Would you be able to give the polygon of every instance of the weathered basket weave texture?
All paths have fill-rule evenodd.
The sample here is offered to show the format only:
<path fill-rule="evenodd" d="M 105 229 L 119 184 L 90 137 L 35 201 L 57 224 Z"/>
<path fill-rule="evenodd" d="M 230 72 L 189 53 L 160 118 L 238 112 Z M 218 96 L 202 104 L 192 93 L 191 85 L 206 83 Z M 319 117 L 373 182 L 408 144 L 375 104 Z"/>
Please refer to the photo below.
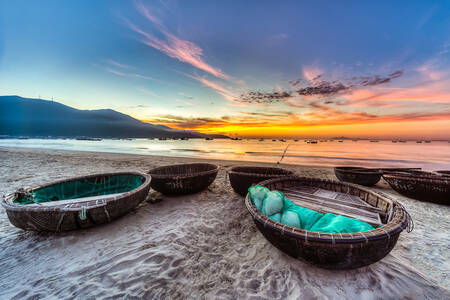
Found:
<path fill-rule="evenodd" d="M 293 175 L 294 173 L 291 171 L 280 168 L 270 167 L 264 167 L 242 166 L 236 166 L 231 169 L 228 173 L 231 185 L 235 192 L 244 197 L 247 193 L 249 187 L 262 181 L 274 178 Z"/>
<path fill-rule="evenodd" d="M 434 171 L 437 173 L 441 175 L 443 175 L 450 176 L 450 170 L 437 170 L 439 171 Z"/>
<path fill-rule="evenodd" d="M 441 204 L 450 205 L 450 176 L 446 175 L 438 175 L 427 172 L 421 172 L 419 173 L 415 172 L 411 173 L 403 172 L 394 172 L 390 173 L 384 173 L 383 177 L 395 191 L 405 196 L 422 201 L 431 202 Z"/>
<path fill-rule="evenodd" d="M 383 222 L 388 224 L 370 231 L 355 233 L 321 233 L 303 230 L 288 226 L 274 221 L 259 212 L 247 195 L 245 202 L 247 208 L 260 232 L 277 248 L 291 256 L 323 268 L 336 269 L 348 269 L 361 267 L 374 263 L 387 255 L 394 247 L 401 232 L 408 226 L 410 219 L 405 209 L 399 203 L 385 195 L 379 194 L 357 185 L 324 179 L 299 177 L 292 176 L 264 181 L 258 184 L 268 187 L 270 191 L 299 186 L 311 186 L 338 192 L 355 195 L 371 205 L 379 208 L 386 212 Z"/>
<path fill-rule="evenodd" d="M 111 176 L 118 175 L 138 175 L 142 177 L 142 185 L 128 192 L 115 196 L 104 195 L 100 199 L 82 202 L 49 206 L 35 205 L 23 205 L 13 202 L 15 194 L 8 195 L 3 198 L 2 205 L 5 209 L 11 223 L 15 226 L 26 230 L 47 231 L 59 232 L 91 227 L 97 225 L 109 222 L 127 213 L 134 208 L 147 197 L 149 191 L 151 178 L 149 175 L 137 172 L 121 172 L 119 173 L 107 173 L 84 176 L 62 180 L 28 189 L 31 193 L 34 190 L 56 184 L 83 179 L 86 179 L 102 181 Z M 80 212 L 85 212 L 85 217 L 80 217 Z"/>
<path fill-rule="evenodd" d="M 382 173 L 377 169 L 372 169 L 356 167 L 335 167 L 334 170 L 336 177 L 341 181 L 353 183 L 366 186 L 372 186 L 379 182 L 381 178 Z"/>
<path fill-rule="evenodd" d="M 218 173 L 219 167 L 213 164 L 205 163 L 194 163 L 190 164 L 186 164 L 172 165 L 155 168 L 148 172 L 152 177 L 151 187 L 156 190 L 164 194 L 171 194 L 178 195 L 195 193 L 203 190 L 213 183 Z"/>

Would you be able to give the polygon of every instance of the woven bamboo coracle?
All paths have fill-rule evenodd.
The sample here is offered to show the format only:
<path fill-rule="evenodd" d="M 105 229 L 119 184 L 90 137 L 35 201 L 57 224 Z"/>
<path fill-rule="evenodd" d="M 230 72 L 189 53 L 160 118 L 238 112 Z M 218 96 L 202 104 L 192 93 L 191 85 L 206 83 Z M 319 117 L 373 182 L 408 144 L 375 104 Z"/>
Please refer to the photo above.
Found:
<path fill-rule="evenodd" d="M 142 201 L 146 199 L 150 188 L 151 176 L 137 172 L 120 172 L 118 173 L 107 173 L 84 176 L 62 180 L 38 186 L 7 195 L 3 197 L 2 204 L 6 211 L 10 222 L 15 226 L 26 230 L 47 231 L 59 232 L 91 227 L 97 225 L 109 222 L 127 213 L 134 208 Z M 65 183 L 72 181 L 87 180 L 94 182 L 100 183 L 111 177 L 118 175 L 133 175 L 140 176 L 142 181 L 141 185 L 134 189 L 123 193 L 111 195 L 105 195 L 94 197 L 76 199 L 23 205 L 14 201 L 19 193 L 31 193 L 36 190 L 54 185 Z"/>
<path fill-rule="evenodd" d="M 372 206 L 381 209 L 384 213 L 382 217 L 383 226 L 366 232 L 351 233 L 322 233 L 303 230 L 276 222 L 260 213 L 247 195 L 245 203 L 248 210 L 260 232 L 277 248 L 289 255 L 323 268 L 334 269 L 348 269 L 362 267 L 376 262 L 386 256 L 394 247 L 400 234 L 408 225 L 412 226 L 412 221 L 403 206 L 393 199 L 389 197 L 354 184 L 340 182 L 324 179 L 292 176 L 268 180 L 258 183 L 272 190 L 279 190 L 305 186 L 315 187 L 327 190 L 356 196 Z"/>
<path fill-rule="evenodd" d="M 249 187 L 262 181 L 274 178 L 293 175 L 293 172 L 285 169 L 273 167 L 265 167 L 243 166 L 236 166 L 231 169 L 228 173 L 229 178 L 231 185 L 235 192 L 244 197 L 247 193 Z"/>
<path fill-rule="evenodd" d="M 164 194 L 181 195 L 195 193 L 206 189 L 215 179 L 218 173 L 219 167 L 213 164 L 205 163 L 192 163 L 190 164 L 186 164 L 172 165 L 155 168 L 148 172 L 152 177 L 151 187 L 156 190 Z"/>
<path fill-rule="evenodd" d="M 407 197 L 422 201 L 448 205 L 450 205 L 450 176 L 444 174 L 440 175 L 421 171 L 423 172 L 392 172 L 384 173 L 383 177 L 395 191 Z"/>
<path fill-rule="evenodd" d="M 335 167 L 334 169 L 335 175 L 340 181 L 353 183 L 366 186 L 372 186 L 379 182 L 381 178 L 382 173 L 377 169 L 371 169 L 359 167 Z"/>

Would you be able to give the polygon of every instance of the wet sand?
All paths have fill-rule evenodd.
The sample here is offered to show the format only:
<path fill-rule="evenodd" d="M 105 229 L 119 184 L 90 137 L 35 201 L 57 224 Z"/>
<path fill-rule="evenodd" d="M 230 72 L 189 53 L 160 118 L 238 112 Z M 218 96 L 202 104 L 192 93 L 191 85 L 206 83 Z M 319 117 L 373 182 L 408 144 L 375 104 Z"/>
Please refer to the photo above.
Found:
<path fill-rule="evenodd" d="M 90 229 L 56 234 L 27 232 L 10 225 L 3 207 L 0 211 L 0 299 L 55 298 L 154 298 L 293 299 L 393 299 L 405 298 L 416 299 L 439 299 L 450 298 L 450 233 L 450 207 L 416 201 L 398 195 L 382 181 L 375 188 L 397 197 L 413 217 L 417 228 L 411 233 L 402 232 L 395 248 L 386 258 L 370 266 L 348 271 L 332 271 L 320 269 L 287 256 L 272 246 L 256 229 L 246 209 L 242 198 L 233 192 L 226 178 L 226 169 L 234 165 L 253 163 L 228 161 L 209 161 L 222 166 L 218 177 L 208 190 L 194 195 L 178 197 L 165 197 L 161 202 L 151 203 L 158 195 L 154 192 L 135 210 L 112 223 Z M 90 173 L 129 170 L 146 171 L 154 166 L 203 160 L 184 158 L 51 150 L 0 148 L 0 194 L 14 192 L 17 188 Z M 334 178 L 332 168 L 288 165 L 284 167 L 301 175 Z"/>

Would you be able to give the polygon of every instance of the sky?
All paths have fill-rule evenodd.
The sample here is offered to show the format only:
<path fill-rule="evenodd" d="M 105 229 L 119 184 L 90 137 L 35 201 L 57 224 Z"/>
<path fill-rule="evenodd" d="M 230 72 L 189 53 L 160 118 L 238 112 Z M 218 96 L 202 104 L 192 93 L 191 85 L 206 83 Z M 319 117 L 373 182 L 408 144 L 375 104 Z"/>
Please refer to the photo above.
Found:
<path fill-rule="evenodd" d="M 54 100 L 79 109 L 111 108 L 147 122 L 208 133 L 222 133 L 231 136 L 266 137 L 332 137 L 336 136 L 386 138 L 450 139 L 450 1 L 174 1 L 64 0 L 16 1 L 0 0 L 0 94 Z"/>

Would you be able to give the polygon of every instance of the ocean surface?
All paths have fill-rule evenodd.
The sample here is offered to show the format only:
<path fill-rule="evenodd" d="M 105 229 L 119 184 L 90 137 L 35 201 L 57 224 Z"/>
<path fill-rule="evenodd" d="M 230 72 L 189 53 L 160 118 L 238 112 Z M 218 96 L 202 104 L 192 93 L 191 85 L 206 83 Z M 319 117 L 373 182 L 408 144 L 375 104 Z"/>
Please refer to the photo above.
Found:
<path fill-rule="evenodd" d="M 218 139 L 212 140 L 197 139 L 183 140 L 162 140 L 138 139 L 120 140 L 104 139 L 100 141 L 93 141 L 69 139 L 0 139 L 0 146 L 50 149 L 87 151 L 149 155 L 160 155 L 165 156 L 248 161 L 275 163 L 279 161 L 286 149 L 282 162 L 288 164 L 319 166 L 344 166 L 355 165 L 367 167 L 420 167 L 427 170 L 450 169 L 450 143 L 445 141 L 433 141 L 429 143 L 418 143 L 414 141 L 400 142 L 385 141 L 373 142 L 366 140 L 351 141 L 351 140 L 318 142 L 317 144 L 310 144 L 302 140 L 273 141 L 268 139 L 261 141 L 253 139 L 235 140 Z"/>

